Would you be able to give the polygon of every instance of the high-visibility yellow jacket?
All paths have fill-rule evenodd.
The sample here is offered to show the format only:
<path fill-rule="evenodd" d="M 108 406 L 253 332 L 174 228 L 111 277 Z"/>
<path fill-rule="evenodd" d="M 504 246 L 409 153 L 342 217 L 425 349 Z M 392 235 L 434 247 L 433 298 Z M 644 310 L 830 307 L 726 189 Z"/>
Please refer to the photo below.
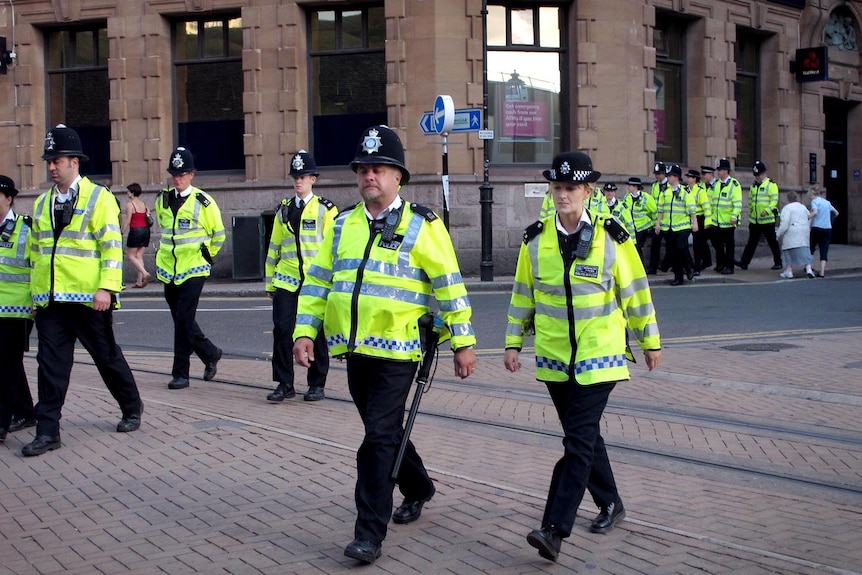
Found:
<path fill-rule="evenodd" d="M 627 209 L 623 201 L 617 200 L 613 206 L 607 205 L 609 211 L 614 216 L 624 225 L 627 232 L 636 243 L 636 230 L 631 210 Z"/>
<path fill-rule="evenodd" d="M 733 228 L 738 227 L 742 208 L 742 191 L 740 183 L 734 177 L 729 177 L 727 182 L 717 181 L 714 187 L 715 191 L 713 203 L 713 223 L 720 228 Z M 731 223 L 731 219 L 736 217 L 736 224 Z"/>
<path fill-rule="evenodd" d="M 553 199 L 552 192 L 549 190 L 544 196 L 542 205 L 540 211 L 539 215 L 539 219 L 544 219 L 557 213 Z"/>
<path fill-rule="evenodd" d="M 266 275 L 266 291 L 273 292 L 277 289 L 283 289 L 293 292 L 298 290 L 311 263 L 318 253 L 326 233 L 333 228 L 337 211 L 334 204 L 327 199 L 312 195 L 302 209 L 297 231 L 293 229 L 288 217 L 295 197 L 284 199 L 276 212 L 265 265 Z"/>
<path fill-rule="evenodd" d="M 630 192 L 623 201 L 623 209 L 629 213 L 634 223 L 635 230 L 639 232 L 653 228 L 657 213 L 657 208 L 656 201 L 650 193 L 646 193 L 642 191 L 636 199 Z"/>
<path fill-rule="evenodd" d="M 779 195 L 779 189 L 776 183 L 767 177 L 759 182 L 755 181 L 751 186 L 749 192 L 749 202 L 748 206 L 749 218 L 749 223 L 758 224 L 774 224 L 777 210 Z"/>
<path fill-rule="evenodd" d="M 32 298 L 30 288 L 31 265 L 30 260 L 30 226 L 32 222 L 29 218 L 16 214 L 14 220 L 14 227 L 9 235 L 8 239 L 0 238 L 0 318 L 31 318 Z"/>
<path fill-rule="evenodd" d="M 118 294 L 122 289 L 123 250 L 120 223 L 120 208 L 117 200 L 108 189 L 83 176 L 78 182 L 78 189 L 72 200 L 74 209 L 70 222 L 55 241 L 54 235 L 53 208 L 56 198 L 55 188 L 40 195 L 34 203 L 33 227 L 31 234 L 31 259 L 33 266 L 31 277 L 31 291 L 35 307 L 43 307 L 52 302 L 79 303 L 92 307 L 96 291 L 101 289 Z"/>
<path fill-rule="evenodd" d="M 662 231 L 672 231 L 676 232 L 692 228 L 691 219 L 691 215 L 695 213 L 696 208 L 693 196 L 685 185 L 681 185 L 675 190 L 670 187 L 661 193 L 658 207 L 659 219 L 661 220 L 660 225 Z"/>
<path fill-rule="evenodd" d="M 157 276 L 160 281 L 179 285 L 192 277 L 209 277 L 213 259 L 222 248 L 226 237 L 220 209 L 212 197 L 200 189 L 193 187 L 191 193 L 180 207 L 175 216 L 169 205 L 169 195 L 176 193 L 174 188 L 161 191 L 155 202 L 155 209 L 161 236 L 156 258 Z"/>
<path fill-rule="evenodd" d="M 696 182 L 691 188 L 690 192 L 695 202 L 696 209 L 695 214 L 704 217 L 704 226 L 712 226 L 712 203 L 709 197 L 706 186 L 703 182 Z"/>
<path fill-rule="evenodd" d="M 656 181 L 652 183 L 651 188 L 651 194 L 657 203 L 659 201 L 660 195 L 668 186 L 668 181 L 666 177 L 661 181 Z"/>
<path fill-rule="evenodd" d="M 308 270 L 300 293 L 294 339 L 305 337 L 314 338 L 322 325 L 326 335 L 331 355 L 337 357 L 352 353 L 395 360 L 421 361 L 422 353 L 417 322 L 428 310 L 434 296 L 451 337 L 451 346 L 455 350 L 476 344 L 471 322 L 471 307 L 450 237 L 442 221 L 429 208 L 405 202 L 392 241 L 384 241 L 381 232 L 372 233 L 372 227 L 361 204 L 338 215 L 332 233 L 327 234 L 319 253 Z"/>
<path fill-rule="evenodd" d="M 644 350 L 660 350 L 660 338 L 648 281 L 634 242 L 627 240 L 617 243 L 604 225 L 609 216 L 598 214 L 591 217 L 595 233 L 587 256 L 584 260 L 577 259 L 566 269 L 560 250 L 560 244 L 554 218 L 545 219 L 528 228 L 520 250 L 508 313 L 506 347 L 520 349 L 532 326 L 535 330 L 536 378 L 541 381 L 558 382 L 576 381 L 580 386 L 628 379 L 627 354 L 627 326 Z"/>

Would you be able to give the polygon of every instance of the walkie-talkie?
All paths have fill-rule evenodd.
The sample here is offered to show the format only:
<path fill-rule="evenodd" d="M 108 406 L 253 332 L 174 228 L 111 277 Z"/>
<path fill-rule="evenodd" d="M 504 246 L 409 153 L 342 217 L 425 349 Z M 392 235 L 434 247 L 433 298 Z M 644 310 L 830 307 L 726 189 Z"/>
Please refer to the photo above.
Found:
<path fill-rule="evenodd" d="M 580 231 L 579 240 L 574 255 L 575 259 L 586 259 L 593 239 L 593 226 L 586 222 Z"/>
<path fill-rule="evenodd" d="M 383 227 L 381 238 L 383 242 L 390 242 L 394 239 L 395 232 L 401 217 L 401 213 L 404 203 L 398 209 L 394 209 L 390 211 L 385 220 L 384 229 Z"/>

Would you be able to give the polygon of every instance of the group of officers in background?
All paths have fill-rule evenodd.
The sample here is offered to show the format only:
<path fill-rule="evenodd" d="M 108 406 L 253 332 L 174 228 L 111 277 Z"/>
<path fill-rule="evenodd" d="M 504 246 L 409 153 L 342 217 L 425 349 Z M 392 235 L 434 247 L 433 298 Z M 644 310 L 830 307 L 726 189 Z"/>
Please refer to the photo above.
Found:
<path fill-rule="evenodd" d="M 586 207 L 592 213 L 612 213 L 624 224 L 637 246 L 648 275 L 672 270 L 674 277 L 670 284 L 676 286 L 694 278 L 715 265 L 714 271 L 721 274 L 733 274 L 736 268 L 747 270 L 761 238 L 765 238 L 773 258 L 773 271 L 782 269 L 781 252 L 776 235 L 779 193 L 777 184 L 768 177 L 766 165 L 758 159 L 753 166 L 754 181 L 750 187 L 748 209 L 749 237 L 740 259 L 735 258 L 735 232 L 742 220 L 742 185 L 731 174 L 730 160 L 722 157 L 715 167 L 702 165 L 700 170 L 690 169 L 684 174 L 680 165 L 656 162 L 654 166 L 654 181 L 647 191 L 640 177 L 630 177 L 626 183 L 627 193 L 622 201 L 617 198 L 618 187 L 614 182 L 595 187 Z M 550 192 L 545 198 L 540 213 L 541 219 L 555 212 Z M 713 259 L 710 244 L 715 252 Z"/>

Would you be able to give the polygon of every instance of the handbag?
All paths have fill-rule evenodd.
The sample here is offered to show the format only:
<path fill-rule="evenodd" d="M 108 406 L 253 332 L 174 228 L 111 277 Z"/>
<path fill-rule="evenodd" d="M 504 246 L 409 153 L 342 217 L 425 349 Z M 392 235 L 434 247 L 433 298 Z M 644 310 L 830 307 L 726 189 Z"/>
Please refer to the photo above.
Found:
<path fill-rule="evenodd" d="M 153 217 L 148 208 L 145 218 L 148 226 L 148 227 L 152 227 L 154 225 L 155 221 L 154 217 Z"/>

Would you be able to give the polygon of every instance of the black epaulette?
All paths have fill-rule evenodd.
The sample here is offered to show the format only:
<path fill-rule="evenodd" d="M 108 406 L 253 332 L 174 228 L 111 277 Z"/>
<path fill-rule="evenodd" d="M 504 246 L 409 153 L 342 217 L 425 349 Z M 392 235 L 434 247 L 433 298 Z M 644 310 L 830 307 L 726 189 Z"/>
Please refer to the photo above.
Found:
<path fill-rule="evenodd" d="M 211 202 L 209 198 L 202 192 L 198 192 L 196 195 L 196 199 L 205 207 L 209 206 Z"/>
<path fill-rule="evenodd" d="M 331 210 L 336 208 L 335 204 L 328 199 L 321 196 L 318 196 L 318 198 L 319 202 L 325 206 L 327 210 Z"/>
<path fill-rule="evenodd" d="M 629 239 L 630 235 L 626 230 L 621 222 L 614 216 L 610 216 L 605 219 L 603 224 L 606 231 L 617 243 L 621 244 Z"/>
<path fill-rule="evenodd" d="M 523 237 L 523 243 L 527 244 L 541 232 L 545 224 L 540 220 L 535 222 L 529 226 L 524 230 Z"/>
<path fill-rule="evenodd" d="M 162 199 L 163 206 L 166 210 L 169 206 L 170 193 L 174 190 L 170 188 L 163 188 L 159 193 Z"/>
<path fill-rule="evenodd" d="M 432 222 L 438 218 L 437 214 L 434 211 L 427 207 L 416 203 L 411 203 L 410 206 L 413 212 L 418 214 L 426 219 L 427 221 Z"/>
<path fill-rule="evenodd" d="M 337 218 L 352 211 L 359 206 L 362 205 L 362 202 L 359 202 L 342 210 L 337 214 Z"/>
<path fill-rule="evenodd" d="M 32 223 L 33 221 L 32 216 L 28 215 L 23 215 L 21 217 L 24 223 L 27 227 L 32 229 Z"/>

